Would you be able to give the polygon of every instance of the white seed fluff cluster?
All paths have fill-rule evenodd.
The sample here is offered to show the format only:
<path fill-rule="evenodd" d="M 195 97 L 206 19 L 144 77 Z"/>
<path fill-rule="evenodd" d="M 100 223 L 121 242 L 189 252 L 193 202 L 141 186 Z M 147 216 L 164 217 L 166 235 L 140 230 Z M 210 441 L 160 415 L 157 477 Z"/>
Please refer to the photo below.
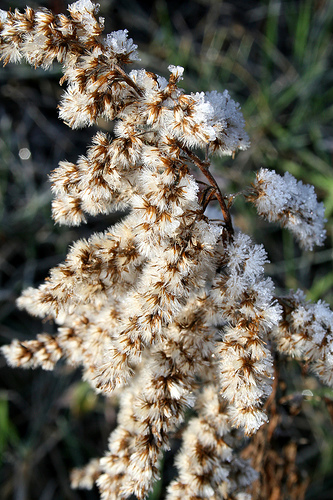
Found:
<path fill-rule="evenodd" d="M 97 4 L 92 3 L 91 0 L 79 0 L 69 5 L 69 11 L 74 14 L 78 14 L 85 18 L 87 20 L 96 13 L 98 12 L 100 6 Z"/>
<path fill-rule="evenodd" d="M 297 181 L 290 173 L 286 172 L 283 177 L 267 169 L 261 169 L 257 174 L 254 186 L 256 193 L 251 199 L 256 207 L 259 215 L 267 219 L 271 222 L 278 222 L 283 226 L 290 230 L 303 248 L 312 250 L 315 245 L 322 245 L 324 241 L 326 234 L 324 227 L 325 220 L 324 215 L 325 210 L 323 204 L 318 202 L 313 186 L 308 185 L 304 185 L 301 181 Z"/>
<path fill-rule="evenodd" d="M 228 437 L 230 430 L 230 423 L 225 405 L 221 402 L 217 394 L 216 387 L 208 384 L 204 388 L 197 401 L 197 410 L 198 416 L 191 419 L 184 433 L 182 447 L 176 458 L 176 464 L 178 471 L 178 477 L 172 482 L 168 488 L 167 500 L 178 500 L 194 498 L 198 499 L 218 499 L 231 498 L 238 499 L 247 498 L 244 490 L 257 478 L 257 474 L 246 461 L 233 456 L 233 447 L 237 439 Z M 241 469 L 242 481 L 235 479 Z"/>
<path fill-rule="evenodd" d="M 229 403 L 229 412 L 231 420 L 237 427 L 241 427 L 248 434 L 255 432 L 268 418 L 261 408 L 263 400 L 270 394 L 273 375 L 273 362 L 271 354 L 266 345 L 266 334 L 273 326 L 278 324 L 281 318 L 281 308 L 273 299 L 274 286 L 271 280 L 263 277 L 263 266 L 267 259 L 266 253 L 262 246 L 252 244 L 250 238 L 242 233 L 238 233 L 226 248 L 226 258 L 223 271 L 217 274 L 214 280 L 211 293 L 212 307 L 215 312 L 214 323 L 222 325 L 223 336 L 221 344 L 217 346 L 217 353 L 220 365 L 220 372 L 221 394 Z"/>
<path fill-rule="evenodd" d="M 325 303 L 309 304 L 299 292 L 285 299 L 276 299 L 273 281 L 263 274 L 267 260 L 265 249 L 234 228 L 229 205 L 210 171 L 210 154 L 231 155 L 250 146 L 242 113 L 227 91 L 186 94 L 178 85 L 185 69 L 169 65 L 169 80 L 144 69 L 127 71 L 127 65 L 138 58 L 135 45 L 125 29 L 103 37 L 103 19 L 95 19 L 99 7 L 90 0 L 80 0 L 68 6 L 69 16 L 55 15 L 46 9 L 5 12 L 0 10 L 0 58 L 6 63 L 24 61 L 47 69 L 54 61 L 61 62 L 66 89 L 60 104 L 60 116 L 72 129 L 98 124 L 100 118 L 115 121 L 112 135 L 97 131 L 85 153 L 74 163 L 63 160 L 51 174 L 53 196 L 52 213 L 55 222 L 75 226 L 85 222 L 88 217 L 120 210 L 126 214 L 115 225 L 72 244 L 65 261 L 51 270 L 48 278 L 37 288 L 27 288 L 18 300 L 18 306 L 33 315 L 54 321 L 58 329 L 55 335 L 40 333 L 35 340 L 15 341 L 1 350 L 12 367 L 53 369 L 60 359 L 83 370 L 83 379 L 107 397 L 117 389 L 120 406 L 118 424 L 111 435 L 105 455 L 72 472 L 72 487 L 88 489 L 97 484 L 102 500 L 146 499 L 158 477 L 162 453 L 171 448 L 171 435 L 184 424 L 183 443 L 176 460 L 178 474 L 168 488 L 166 500 L 250 500 L 248 489 L 257 477 L 251 466 L 238 455 L 243 437 L 255 433 L 269 419 L 264 406 L 272 390 L 275 349 L 308 362 L 323 382 L 332 385 L 333 346 L 332 313 Z M 317 200 L 312 186 L 304 186 L 289 174 L 282 176 L 262 168 L 247 199 L 253 202 L 262 216 L 289 228 L 305 249 L 323 243 L 324 208 Z M 207 206 L 214 199 L 222 210 L 216 222 L 216 215 Z M 193 173 L 198 168 L 208 183 L 197 182 Z M 190 408 L 197 413 L 185 422 L 186 409 Z"/>
<path fill-rule="evenodd" d="M 313 303 L 306 301 L 304 293 L 300 290 L 297 290 L 281 301 L 284 308 L 283 321 L 271 331 L 280 352 L 294 357 L 301 361 L 309 363 L 311 369 L 321 380 L 325 384 L 331 387 L 333 386 L 333 313 L 326 302 L 320 301 Z"/>
<path fill-rule="evenodd" d="M 113 32 L 107 36 L 106 41 L 106 46 L 110 48 L 113 53 L 118 55 L 122 54 L 131 55 L 131 60 L 140 60 L 136 50 L 139 47 L 135 44 L 134 44 L 132 39 L 127 37 L 128 33 L 128 30 L 120 30 Z"/>

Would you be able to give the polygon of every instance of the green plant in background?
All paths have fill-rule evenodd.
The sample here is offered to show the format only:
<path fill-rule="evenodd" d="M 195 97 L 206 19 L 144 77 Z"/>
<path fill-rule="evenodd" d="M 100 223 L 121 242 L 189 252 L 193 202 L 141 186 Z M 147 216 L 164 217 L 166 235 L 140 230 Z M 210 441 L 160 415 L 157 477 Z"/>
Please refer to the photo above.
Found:
<path fill-rule="evenodd" d="M 279 36 L 272 37 L 272 43 L 264 41 L 279 31 L 279 24 L 283 18 L 286 5 L 278 2 L 272 2 L 268 5 L 267 38 L 264 31 L 262 37 L 255 37 L 251 31 L 242 30 L 240 25 L 231 25 L 231 28 L 218 26 L 219 4 L 212 2 L 209 6 L 207 16 L 201 26 L 206 26 L 204 36 L 200 40 L 191 39 L 192 33 L 201 37 L 201 30 L 185 31 L 180 44 L 176 40 L 173 18 L 172 10 L 164 3 L 156 11 L 157 17 L 161 15 L 162 27 L 158 28 L 162 41 L 155 50 L 155 55 L 160 56 L 160 47 L 164 45 L 164 50 L 170 50 L 165 58 L 188 67 L 191 78 L 184 82 L 187 88 L 191 87 L 194 91 L 198 88 L 212 89 L 219 86 L 221 81 L 240 95 L 243 102 L 242 107 L 250 126 L 251 139 L 254 143 L 251 156 L 246 153 L 236 156 L 231 169 L 223 172 L 224 182 L 228 181 L 233 186 L 238 185 L 240 180 L 246 185 L 245 175 L 252 179 L 251 170 L 258 170 L 262 165 L 284 170 L 288 166 L 283 159 L 292 160 L 294 166 L 304 165 L 304 161 L 298 154 L 308 148 L 312 154 L 309 172 L 316 169 L 317 155 L 329 162 L 329 154 L 319 148 L 328 142 L 318 140 L 318 151 L 313 151 L 313 136 L 309 137 L 307 146 L 297 147 L 296 138 L 299 134 L 299 126 L 306 128 L 311 121 L 300 120 L 297 127 L 291 128 L 289 135 L 281 132 L 285 126 L 285 122 L 281 124 L 281 118 L 288 121 L 293 114 L 293 107 L 299 98 L 289 101 L 285 100 L 286 105 L 275 106 L 276 97 L 279 93 L 278 84 L 272 85 L 279 80 L 279 71 L 284 72 L 285 67 L 280 60 Z M 286 265 L 293 279 L 289 284 L 297 288 L 314 264 L 310 255 L 301 256 L 291 241 L 285 234 L 283 251 L 279 255 L 280 265 L 271 264 L 270 270 L 279 275 L 283 274 L 287 279 Z M 307 10 L 301 2 L 300 10 L 293 5 L 294 10 L 287 13 L 297 20 L 302 18 L 303 25 L 310 16 L 303 14 L 311 10 L 308 34 L 318 22 L 323 36 L 323 48 L 330 35 L 329 26 L 331 21 L 329 3 L 307 5 Z M 314 95 L 309 93 L 304 96 L 305 111 L 317 121 L 321 113 L 310 103 Z M 250 219 L 243 219 L 241 199 L 236 199 L 237 223 L 242 227 L 252 224 Z M 314 85 L 327 85 L 331 78 L 324 68 Z M 302 85 L 296 79 L 302 79 L 307 66 L 305 61 L 303 68 L 299 68 L 294 82 L 296 89 Z M 304 35 L 300 27 L 297 32 L 297 37 L 303 36 L 303 42 L 309 46 L 303 50 L 310 52 L 312 40 Z M 326 280 L 326 300 L 330 301 L 329 273 L 326 264 L 324 280 Z M 318 262 L 327 260 L 331 257 L 330 249 L 317 253 Z M 329 59 L 329 48 L 321 53 L 321 64 L 323 69 Z M 318 192 L 323 196 L 327 195 L 327 185 L 320 174 L 321 182 Z M 329 102 L 329 93 L 319 92 L 318 100 L 322 103 Z M 290 170 L 297 176 L 312 182 L 307 177 L 308 173 L 295 170 Z M 321 129 L 322 139 L 328 136 L 329 123 L 327 128 Z M 256 14 L 265 18 L 265 9 L 263 4 L 262 11 Z M 182 49 L 174 58 L 173 52 L 178 46 Z M 289 29 L 291 40 L 294 25 L 291 21 Z M 249 69 L 249 61 L 254 55 L 254 66 Z M 270 237 L 280 238 L 280 234 L 271 232 Z M 275 243 L 268 245 L 270 249 L 273 256 Z M 73 237 L 73 232 L 66 236 L 68 243 Z M 168 37 L 163 36 L 163 22 Z M 40 279 L 48 266 L 46 261 L 44 271 L 40 272 Z M 252 78 L 255 72 L 261 78 Z M 157 66 L 154 57 L 151 64 Z M 297 57 L 291 53 L 291 60 Z M 287 80 L 285 91 L 289 90 Z M 278 285 L 283 286 L 282 278 Z M 166 46 L 170 41 L 171 49 Z M 326 460 L 325 467 L 330 469 Z M 33 237 L 30 241 L 33 249 Z M 273 130 L 280 130 L 277 135 Z M 290 139 L 294 133 L 295 140 Z M 330 177 L 332 172 L 326 171 Z M 261 83 L 266 81 L 266 87 Z M 296 152 L 298 157 L 292 156 Z M 301 112 L 298 106 L 297 113 Z M 288 261 L 284 262 L 287 255 Z M 267 54 L 266 58 L 261 54 Z"/>

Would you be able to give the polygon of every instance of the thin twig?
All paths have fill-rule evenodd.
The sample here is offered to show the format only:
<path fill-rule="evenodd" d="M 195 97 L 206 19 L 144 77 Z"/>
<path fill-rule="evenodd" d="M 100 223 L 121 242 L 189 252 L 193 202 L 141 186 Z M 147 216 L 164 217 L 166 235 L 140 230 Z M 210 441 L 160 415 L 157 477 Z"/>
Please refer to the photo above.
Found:
<path fill-rule="evenodd" d="M 203 161 L 201 159 L 185 146 L 181 144 L 177 141 L 178 147 L 187 155 L 194 165 L 198 167 L 208 180 L 211 185 L 214 189 L 216 198 L 218 200 L 223 216 L 226 228 L 231 235 L 234 231 L 233 228 L 230 213 L 223 196 L 217 183 L 213 176 L 209 170 L 209 162 Z"/>
<path fill-rule="evenodd" d="M 118 65 L 115 66 L 116 69 L 119 73 L 124 81 L 136 91 L 139 96 L 142 96 L 143 94 L 142 92 L 132 79 L 128 76 L 126 72 Z"/>

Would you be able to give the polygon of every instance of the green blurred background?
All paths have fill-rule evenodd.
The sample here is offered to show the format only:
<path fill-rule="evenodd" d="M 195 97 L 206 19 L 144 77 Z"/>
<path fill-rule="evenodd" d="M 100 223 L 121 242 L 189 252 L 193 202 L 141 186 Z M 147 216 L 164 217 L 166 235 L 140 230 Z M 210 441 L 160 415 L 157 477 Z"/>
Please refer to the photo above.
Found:
<path fill-rule="evenodd" d="M 130 35 L 139 46 L 141 61 L 136 65 L 168 77 L 168 64 L 185 66 L 183 88 L 188 92 L 228 89 L 234 99 L 241 103 L 252 145 L 250 149 L 231 158 L 213 160 L 214 175 L 225 193 L 237 192 L 251 183 L 257 170 L 264 166 L 282 173 L 288 171 L 304 182 L 314 184 L 319 199 L 325 202 L 328 234 L 326 244 L 312 252 L 302 252 L 287 232 L 257 219 L 253 210 L 238 197 L 233 209 L 235 224 L 266 246 L 271 262 L 266 268 L 281 293 L 290 288 L 302 288 L 312 300 L 324 299 L 333 307 L 333 172 L 332 165 L 333 143 L 333 69 L 332 62 L 333 2 L 329 0 L 254 1 L 250 0 L 219 1 L 211 0 L 141 2 L 133 0 L 100 0 L 100 15 L 105 17 L 106 32 L 127 28 Z M 47 275 L 49 268 L 62 261 L 71 242 L 96 230 L 102 230 L 113 222 L 112 216 L 91 219 L 85 227 L 72 229 L 53 225 L 50 212 L 51 195 L 48 175 L 63 158 L 75 162 L 78 155 L 83 154 L 96 128 L 72 131 L 58 120 L 56 107 L 61 94 L 59 85 L 60 69 L 56 64 L 50 71 L 34 70 L 23 64 L 8 66 L 0 71 L 0 337 L 3 344 L 14 338 L 25 340 L 42 331 L 53 332 L 53 325 L 39 322 L 16 309 L 15 301 L 23 288 L 39 285 Z M 1 356 L 0 361 L 0 498 L 19 500 L 98 499 L 97 490 L 76 492 L 69 489 L 68 472 L 72 467 L 82 465 L 91 457 L 103 455 L 108 435 L 115 424 L 117 402 L 96 396 L 80 379 L 80 374 L 61 366 L 53 373 L 8 368 Z M 312 378 L 303 379 L 299 370 L 289 362 L 290 395 L 307 388 L 314 396 L 305 398 L 296 438 L 302 441 L 297 463 L 313 478 L 306 499 L 333 499 L 333 441 L 331 419 L 322 396 L 333 399 L 333 392 L 323 388 Z M 172 473 L 172 454 L 166 458 L 162 481 L 157 486 L 150 499 L 163 498 L 164 484 Z M 30 7 L 48 7 L 57 13 L 66 11 L 67 3 L 62 0 L 29 2 Z M 24 8 L 27 2 L 0 0 L 0 9 Z M 113 130 L 109 123 L 101 123 L 102 129 Z"/>

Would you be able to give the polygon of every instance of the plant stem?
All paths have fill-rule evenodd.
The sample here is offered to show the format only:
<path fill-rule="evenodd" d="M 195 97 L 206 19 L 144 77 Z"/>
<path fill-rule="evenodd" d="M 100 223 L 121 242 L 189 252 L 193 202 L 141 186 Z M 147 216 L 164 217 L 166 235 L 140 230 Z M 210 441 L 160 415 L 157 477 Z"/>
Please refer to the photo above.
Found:
<path fill-rule="evenodd" d="M 202 161 L 201 159 L 185 146 L 181 144 L 177 141 L 178 147 L 185 153 L 195 166 L 197 166 L 207 179 L 212 187 L 214 188 L 216 199 L 218 200 L 223 216 L 226 228 L 231 235 L 234 233 L 230 213 L 220 189 L 216 181 L 213 176 L 209 170 L 209 165 L 210 165 L 208 161 Z"/>

